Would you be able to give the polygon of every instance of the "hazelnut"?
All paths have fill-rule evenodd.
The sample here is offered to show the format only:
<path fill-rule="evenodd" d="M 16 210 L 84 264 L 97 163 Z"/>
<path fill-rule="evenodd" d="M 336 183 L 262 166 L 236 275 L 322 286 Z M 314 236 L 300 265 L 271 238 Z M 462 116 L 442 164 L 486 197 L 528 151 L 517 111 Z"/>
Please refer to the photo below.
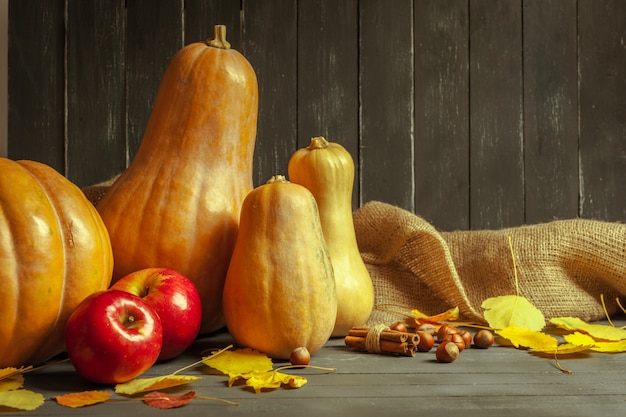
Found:
<path fill-rule="evenodd" d="M 399 321 L 389 326 L 390 330 L 398 331 L 401 332 L 406 333 L 407 331 L 407 327 L 403 322 Z"/>
<path fill-rule="evenodd" d="M 309 364 L 310 360 L 310 353 L 306 347 L 297 347 L 291 352 L 290 357 L 290 363 L 295 366 L 305 366 Z"/>
<path fill-rule="evenodd" d="M 445 335 L 443 339 L 443 341 L 450 341 L 457 345 L 460 352 L 464 350 L 466 348 L 466 344 L 465 341 L 461 335 L 457 333 L 450 333 L 446 335 Z"/>
<path fill-rule="evenodd" d="M 416 329 L 416 331 L 426 332 L 431 334 L 432 336 L 436 336 L 437 331 L 436 327 L 432 324 L 428 323 L 421 323 Z"/>
<path fill-rule="evenodd" d="M 443 341 L 443 340 L 447 334 L 456 333 L 458 333 L 458 329 L 455 327 L 449 324 L 442 324 L 437 331 L 437 338 L 439 341 Z"/>
<path fill-rule="evenodd" d="M 465 347 L 468 348 L 471 346 L 472 340 L 472 336 L 470 332 L 466 330 L 461 330 L 460 329 L 459 334 L 463 339 L 465 343 Z"/>
<path fill-rule="evenodd" d="M 452 362 L 456 360 L 460 353 L 458 346 L 454 343 L 450 341 L 443 341 L 438 347 L 436 351 L 436 360 L 439 362 L 448 363 Z"/>
<path fill-rule="evenodd" d="M 474 346 L 481 349 L 486 349 L 492 346 L 494 342 L 494 336 L 491 331 L 484 329 L 480 329 L 474 336 Z"/>
<path fill-rule="evenodd" d="M 430 333 L 426 331 L 416 331 L 416 333 L 420 338 L 418 345 L 418 350 L 424 352 L 430 351 L 433 346 L 435 341 L 433 335 Z"/>

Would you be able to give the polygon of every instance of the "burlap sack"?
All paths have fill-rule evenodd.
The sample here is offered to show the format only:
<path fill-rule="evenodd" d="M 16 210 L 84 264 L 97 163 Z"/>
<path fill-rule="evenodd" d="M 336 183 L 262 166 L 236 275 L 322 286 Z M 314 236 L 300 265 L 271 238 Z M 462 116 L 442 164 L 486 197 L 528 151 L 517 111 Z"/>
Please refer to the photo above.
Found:
<path fill-rule="evenodd" d="M 353 213 L 358 246 L 374 283 L 376 307 L 367 324 L 390 323 L 400 318 L 399 314 L 406 314 L 406 308 L 416 308 L 427 314 L 435 314 L 458 305 L 463 320 L 483 321 L 481 304 L 488 297 L 516 294 L 513 263 L 508 239 L 510 235 L 515 256 L 520 293 L 542 311 L 546 317 L 573 316 L 589 321 L 606 318 L 599 296 L 604 295 L 609 315 L 621 311 L 615 300 L 619 295 L 626 295 L 626 225 L 615 223 L 579 219 L 557 220 L 547 223 L 495 230 L 439 232 L 423 218 L 397 207 L 380 202 L 369 202 Z"/>

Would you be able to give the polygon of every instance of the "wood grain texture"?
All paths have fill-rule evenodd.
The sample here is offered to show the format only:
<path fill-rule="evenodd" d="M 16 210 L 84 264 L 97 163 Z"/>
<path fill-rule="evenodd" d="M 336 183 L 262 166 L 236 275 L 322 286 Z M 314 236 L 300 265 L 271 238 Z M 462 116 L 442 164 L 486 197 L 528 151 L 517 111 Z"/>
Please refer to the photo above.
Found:
<path fill-rule="evenodd" d="M 8 156 L 12 159 L 32 159 L 45 163 L 65 174 L 64 117 L 64 0 L 53 1 L 11 2 L 9 10 L 8 85 L 9 102 L 8 111 Z"/>
<path fill-rule="evenodd" d="M 132 0 L 126 2 L 126 44 L 125 53 L 127 130 L 126 135 L 126 166 L 132 160 L 141 142 L 146 125 L 149 118 L 162 76 L 168 64 L 177 51 L 184 46 L 183 33 L 183 0 L 173 0 L 162 4 L 158 7 L 153 7 L 153 0 Z M 160 30 L 153 30 L 156 26 Z"/>
<path fill-rule="evenodd" d="M 488 349 L 465 349 L 452 364 L 436 363 L 434 350 L 418 353 L 413 357 L 365 353 L 345 346 L 342 337 L 331 340 L 310 358 L 312 365 L 337 369 L 331 372 L 312 369 L 289 369 L 282 372 L 305 376 L 308 383 L 299 389 L 280 388 L 256 394 L 242 382 L 229 387 L 226 376 L 215 373 L 200 365 L 187 369 L 184 374 L 202 378 L 185 385 L 165 391 L 171 394 L 180 394 L 194 389 L 199 396 L 207 396 L 236 401 L 237 406 L 197 398 L 184 407 L 156 412 L 141 402 L 116 394 L 111 397 L 117 401 L 76 409 L 68 409 L 50 400 L 27 416 L 92 416 L 172 414 L 178 416 L 216 415 L 225 416 L 269 415 L 278 417 L 299 415 L 309 417 L 347 416 L 378 417 L 392 414 L 401 415 L 422 415 L 441 416 L 458 414 L 461 409 L 465 415 L 522 417 L 554 415 L 571 417 L 612 416 L 622 415 L 625 397 L 623 390 L 623 370 L 626 363 L 626 356 L 622 354 L 587 353 L 579 355 L 560 355 L 558 365 L 573 372 L 569 376 L 559 370 L 552 355 L 541 357 L 522 350 L 496 345 Z M 95 389 L 113 393 L 111 387 L 88 383 L 75 373 L 70 363 L 64 363 L 25 375 L 26 387 L 41 393 L 50 399 L 57 395 Z M 233 341 L 227 333 L 219 332 L 211 336 L 200 339 L 186 352 L 174 360 L 158 364 L 148 371 L 143 377 L 163 376 L 195 362 L 210 351 L 223 348 Z M 616 321 L 617 327 L 625 324 L 624 319 Z M 277 361 L 275 367 L 287 364 Z"/>
<path fill-rule="evenodd" d="M 470 58 L 470 182 L 471 189 L 470 206 L 470 227 L 474 229 L 487 228 L 498 228 L 524 224 L 524 183 L 522 91 L 522 32 L 521 1 L 494 2 L 489 0 L 471 1 L 469 54 Z"/>
<path fill-rule="evenodd" d="M 416 2 L 414 14 L 415 22 L 415 212 L 424 216 L 443 230 L 469 229 L 469 203 L 470 195 L 469 172 L 469 31 L 468 3 L 463 0 L 428 0 Z"/>
<path fill-rule="evenodd" d="M 375 199 L 402 206 L 425 217 L 440 229 L 496 228 L 577 216 L 626 221 L 626 196 L 619 191 L 626 172 L 626 88 L 624 42 L 626 27 L 622 0 L 519 0 L 494 2 L 489 0 L 337 1 L 308 2 L 233 0 L 95 0 L 88 2 L 73 0 L 29 1 L 9 0 L 9 157 L 45 161 L 81 185 L 104 181 L 125 167 L 133 156 L 143 132 L 162 71 L 179 46 L 211 37 L 214 24 L 227 24 L 229 42 L 250 60 L 259 78 L 260 105 L 254 176 L 256 186 L 278 173 L 285 173 L 290 155 L 318 133 L 346 145 L 357 165 L 353 207 Z"/>
<path fill-rule="evenodd" d="M 86 186 L 114 176 L 125 168 L 126 156 L 125 55 L 125 46 L 126 39 L 124 27 L 125 7 L 125 0 L 97 0 L 86 2 L 79 0 L 68 0 L 67 7 L 66 37 L 67 41 L 66 64 L 67 77 L 66 82 L 66 138 L 65 149 L 67 161 L 66 176 L 80 186 Z"/>
<path fill-rule="evenodd" d="M 581 181 L 580 188 L 581 198 L 580 213 L 582 217 L 597 218 L 623 222 L 626 218 L 626 195 L 622 190 L 626 173 L 626 18 L 626 2 L 618 0 L 591 1 L 581 0 L 579 4 L 579 13 L 580 105 L 580 139 Z"/>
<path fill-rule="evenodd" d="M 524 60 L 523 64 L 524 88 L 524 142 L 526 223 L 536 223 L 551 220 L 555 218 L 570 218 L 578 216 L 578 98 L 576 1 L 559 1 L 531 0 L 524 2 Z"/>
<path fill-rule="evenodd" d="M 320 2 L 298 2 L 298 16 L 306 16 L 306 19 L 299 19 L 298 28 L 298 81 L 297 85 L 298 103 L 298 123 L 297 130 L 298 148 L 307 147 L 312 137 L 324 136 L 327 140 L 341 144 L 349 151 L 356 164 L 359 155 L 358 34 L 357 3 L 351 0 L 324 0 Z M 356 180 L 353 189 L 353 209 L 358 205 L 359 184 Z"/>
<path fill-rule="evenodd" d="M 395 2 L 392 9 L 387 3 L 374 0 L 359 1 L 359 17 L 360 25 L 359 36 L 360 118 L 360 137 L 361 143 L 360 164 L 360 175 L 361 203 L 373 200 L 382 200 L 411 211 L 414 211 L 414 160 L 413 149 L 414 145 L 413 58 L 413 11 L 411 2 Z"/>
<path fill-rule="evenodd" d="M 287 0 L 268 2 L 249 1 L 244 3 L 244 54 L 256 70 L 259 86 L 259 113 L 263 115 L 258 121 L 257 139 L 255 151 L 255 185 L 262 185 L 274 175 L 278 174 L 287 176 L 287 167 L 290 156 L 297 148 L 297 10 L 295 2 Z"/>

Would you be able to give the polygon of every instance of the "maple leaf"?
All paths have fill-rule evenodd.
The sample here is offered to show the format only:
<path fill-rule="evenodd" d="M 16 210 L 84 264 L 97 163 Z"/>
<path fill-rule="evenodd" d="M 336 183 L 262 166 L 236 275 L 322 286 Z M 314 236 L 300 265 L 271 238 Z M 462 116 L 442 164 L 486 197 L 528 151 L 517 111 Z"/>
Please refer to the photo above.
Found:
<path fill-rule="evenodd" d="M 598 324 L 590 324 L 578 318 L 570 317 L 561 317 L 557 318 L 552 318 L 549 322 L 553 325 L 560 328 L 571 331 L 579 331 L 588 334 L 597 340 L 610 341 L 618 341 L 626 339 L 626 330 L 608 325 Z"/>
<path fill-rule="evenodd" d="M 496 331 L 498 335 L 510 341 L 516 348 L 521 346 L 533 349 L 542 350 L 551 349 L 552 352 L 558 347 L 558 340 L 551 336 L 541 332 L 522 327 L 514 326 L 508 326 L 502 329 Z"/>
<path fill-rule="evenodd" d="M 55 398 L 58 404 L 68 407 L 73 408 L 78 408 L 82 407 L 96 404 L 101 403 L 107 401 L 111 397 L 110 393 L 102 391 L 87 391 L 83 392 L 73 393 L 57 396 Z"/>
<path fill-rule="evenodd" d="M 171 395 L 156 391 L 143 395 L 143 402 L 148 405 L 155 408 L 163 409 L 167 409 L 180 407 L 185 405 L 192 401 L 196 396 L 195 391 L 190 391 L 184 394 L 180 395 Z"/>
<path fill-rule="evenodd" d="M 172 374 L 167 375 L 147 378 L 139 378 L 123 383 L 118 384 L 114 387 L 117 394 L 132 395 L 143 392 L 160 390 L 182 385 L 202 378 L 198 376 L 191 376 Z"/>
<path fill-rule="evenodd" d="M 482 306 L 485 309 L 484 316 L 492 329 L 503 329 L 510 326 L 520 327 L 535 331 L 539 331 L 545 327 L 545 318 L 542 312 L 532 304 L 524 297 L 516 295 L 506 295 L 504 296 L 498 296 L 489 298 L 483 301 Z"/>

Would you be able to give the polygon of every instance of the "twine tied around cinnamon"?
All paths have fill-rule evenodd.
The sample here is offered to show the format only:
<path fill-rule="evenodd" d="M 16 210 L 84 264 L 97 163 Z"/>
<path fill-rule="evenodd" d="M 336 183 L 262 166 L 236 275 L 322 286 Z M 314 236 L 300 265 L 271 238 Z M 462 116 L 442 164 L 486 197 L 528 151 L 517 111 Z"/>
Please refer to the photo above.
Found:
<path fill-rule="evenodd" d="M 372 353 L 399 354 L 406 356 L 414 356 L 418 348 L 420 337 L 416 334 L 403 332 L 392 330 L 384 324 L 379 324 L 373 327 L 353 327 L 345 338 L 345 345 Z"/>
<path fill-rule="evenodd" d="M 380 337 L 383 331 L 391 330 L 386 325 L 382 324 L 378 324 L 368 330 L 366 337 L 365 343 L 365 347 L 368 352 L 375 353 L 381 353 L 382 351 L 380 344 Z"/>

